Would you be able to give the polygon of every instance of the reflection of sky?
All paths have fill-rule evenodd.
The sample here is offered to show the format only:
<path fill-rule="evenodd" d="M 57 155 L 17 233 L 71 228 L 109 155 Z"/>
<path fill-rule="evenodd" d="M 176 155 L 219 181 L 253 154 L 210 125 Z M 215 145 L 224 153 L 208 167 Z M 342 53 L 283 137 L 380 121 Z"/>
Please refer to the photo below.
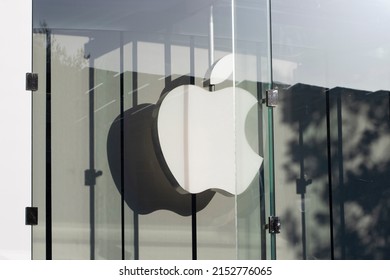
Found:
<path fill-rule="evenodd" d="M 275 81 L 288 84 L 303 83 L 327 87 L 339 86 L 365 90 L 390 89 L 390 37 L 388 31 L 390 24 L 390 1 L 383 0 L 272 0 L 273 76 Z M 71 5 L 68 0 L 51 1 L 47 0 L 34 0 L 35 11 L 34 22 L 35 28 L 44 21 L 50 27 L 67 29 L 70 36 L 73 28 L 90 29 L 127 30 L 131 33 L 125 36 L 125 45 L 129 46 L 134 38 L 143 43 L 137 54 L 141 62 L 138 71 L 164 75 L 164 46 L 168 41 L 171 46 L 171 58 L 172 74 L 187 74 L 189 70 L 189 53 L 190 37 L 195 36 L 193 43 L 196 51 L 195 58 L 197 66 L 201 61 L 202 67 L 196 67 L 196 76 L 203 76 L 207 68 L 209 4 L 214 2 L 216 49 L 221 56 L 229 52 L 231 47 L 231 13 L 229 0 L 210 0 L 192 1 L 188 0 L 108 1 L 92 1 L 95 5 L 89 6 L 90 1 L 78 1 L 77 5 Z M 267 60 L 267 23 L 266 0 L 235 0 L 235 32 L 238 70 L 236 77 L 240 80 L 247 79 L 267 81 L 268 75 L 262 72 L 260 76 L 255 74 L 255 56 L 262 56 L 262 63 Z M 114 51 L 118 51 L 119 37 L 109 33 L 94 32 L 102 39 L 93 47 L 91 43 L 87 48 L 92 47 L 96 58 Z M 118 69 L 118 62 L 113 63 L 113 58 L 105 61 L 107 68 Z M 69 41 L 66 46 L 72 48 Z"/>
<path fill-rule="evenodd" d="M 330 87 L 340 86 L 368 90 L 390 89 L 390 38 L 388 31 L 390 24 L 390 1 L 376 0 L 371 1 L 359 0 L 350 1 L 346 0 L 274 0 L 272 14 L 273 24 L 273 57 L 279 61 L 274 61 L 274 80 L 289 84 L 293 84 L 298 82 Z M 292 67 L 291 73 L 286 74 L 284 65 L 295 64 L 296 68 Z"/>

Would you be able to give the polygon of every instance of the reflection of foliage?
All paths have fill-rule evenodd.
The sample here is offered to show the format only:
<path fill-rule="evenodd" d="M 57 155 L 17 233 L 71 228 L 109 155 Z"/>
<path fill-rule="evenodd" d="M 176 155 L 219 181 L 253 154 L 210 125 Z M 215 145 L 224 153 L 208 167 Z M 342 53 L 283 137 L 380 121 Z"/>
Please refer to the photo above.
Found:
<path fill-rule="evenodd" d="M 287 237 L 288 247 L 295 252 L 294 258 L 313 259 L 325 259 L 330 258 L 329 241 L 329 219 L 327 174 L 326 115 L 326 96 L 324 88 L 300 84 L 289 87 L 280 85 L 281 123 L 275 125 L 286 125 L 285 130 L 276 127 L 277 134 L 283 133 L 282 137 L 278 135 L 276 150 L 277 154 L 282 145 L 286 147 L 285 156 L 279 156 L 276 160 L 281 168 L 279 175 L 284 177 L 283 193 L 279 193 L 287 203 L 282 209 L 283 227 L 289 229 Z"/>
<path fill-rule="evenodd" d="M 34 33 L 42 34 L 46 34 L 51 30 L 48 28 L 48 24 L 44 21 L 42 22 L 40 22 L 40 26 L 39 28 L 35 28 L 34 31 Z"/>
<path fill-rule="evenodd" d="M 335 93 L 338 100 L 339 110 L 342 114 L 340 122 L 342 129 L 337 144 L 343 149 L 338 151 L 337 160 L 339 171 L 344 173 L 339 174 L 337 183 L 338 188 L 335 193 L 335 198 L 340 206 L 335 211 L 340 222 L 336 228 L 336 245 L 341 246 L 341 258 L 390 259 L 390 228 L 385 225 L 389 222 L 390 198 L 390 184 L 388 180 L 390 173 L 390 160 L 388 156 L 390 151 L 389 92 L 381 91 L 375 93 L 340 89 Z"/>
<path fill-rule="evenodd" d="M 39 28 L 34 29 L 34 33 L 46 36 L 50 33 L 51 43 L 51 57 L 52 61 L 55 61 L 64 66 L 75 68 L 79 70 L 87 66 L 88 66 L 88 62 L 84 57 L 84 48 L 79 48 L 70 54 L 69 52 L 69 48 L 58 40 L 57 36 L 61 36 L 61 33 L 57 34 L 52 31 L 48 26 L 46 22 L 41 22 Z M 43 49 L 47 48 L 47 42 L 45 42 L 40 40 L 34 43 L 41 45 L 35 46 L 36 48 Z"/>
<path fill-rule="evenodd" d="M 79 48 L 77 49 L 75 53 L 69 55 L 65 46 L 59 44 L 54 37 L 52 41 L 52 50 L 53 58 L 59 61 L 62 65 L 78 69 L 82 69 L 88 65 L 88 61 L 84 58 L 84 53 L 83 49 Z"/>
<path fill-rule="evenodd" d="M 390 228 L 384 225 L 389 222 L 390 198 L 390 160 L 388 156 L 390 149 L 389 93 L 384 91 L 373 93 L 348 89 L 336 88 L 329 91 L 329 112 L 330 130 L 328 135 L 327 126 L 326 89 L 305 85 L 296 85 L 282 91 L 282 123 L 295 130 L 286 140 L 288 144 L 287 157 L 283 159 L 287 185 L 291 187 L 297 185 L 296 190 L 286 189 L 290 200 L 295 194 L 297 200 L 304 199 L 307 204 L 311 199 L 316 202 L 306 206 L 304 215 L 293 211 L 290 205 L 284 208 L 283 223 L 286 229 L 290 248 L 298 252 L 306 251 L 305 258 L 329 258 L 331 249 L 330 234 L 331 221 L 329 204 L 328 171 L 331 175 L 332 181 L 333 238 L 335 258 L 354 259 L 390 259 Z M 331 158 L 329 167 L 327 149 L 330 144 Z"/>

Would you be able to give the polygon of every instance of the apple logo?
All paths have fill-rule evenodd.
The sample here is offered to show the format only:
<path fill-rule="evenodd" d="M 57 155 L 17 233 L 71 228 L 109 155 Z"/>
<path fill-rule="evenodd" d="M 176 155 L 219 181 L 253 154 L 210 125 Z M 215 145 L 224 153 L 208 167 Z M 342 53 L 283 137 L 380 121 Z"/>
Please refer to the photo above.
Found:
<path fill-rule="evenodd" d="M 154 121 L 153 126 L 153 141 L 157 157 L 166 176 L 179 193 L 184 193 L 198 194 L 210 189 L 226 195 L 238 195 L 244 192 L 255 177 L 261 165 L 263 160 L 250 146 L 246 138 L 245 127 L 246 117 L 253 106 L 257 104 L 257 99 L 246 90 L 236 87 L 230 87 L 214 91 L 209 91 L 195 85 L 181 85 L 164 94 L 158 102 L 153 114 Z M 210 70 L 208 80 L 211 85 L 216 85 L 226 80 L 231 74 L 233 67 L 233 56 L 230 54 L 217 61 Z"/>
<path fill-rule="evenodd" d="M 153 119 L 152 115 L 155 109 L 156 104 L 138 104 L 132 108 L 127 110 L 116 118 L 111 125 L 108 133 L 107 144 L 107 153 L 110 172 L 116 187 L 120 193 L 123 187 L 123 199 L 130 209 L 135 213 L 142 215 L 146 215 L 158 210 L 168 210 L 183 216 L 188 216 L 192 214 L 193 210 L 192 199 L 191 194 L 181 194 L 174 189 L 164 173 L 161 167 L 154 150 L 152 138 L 152 129 Z M 196 211 L 200 211 L 207 206 L 215 194 L 215 192 L 209 190 L 196 195 Z M 120 141 L 122 136 L 125 143 L 121 149 Z"/>
<path fill-rule="evenodd" d="M 119 192 L 123 189 L 124 202 L 136 213 L 143 215 L 162 209 L 172 211 L 185 217 L 193 214 L 192 194 L 196 194 L 196 211 L 199 212 L 207 206 L 217 191 L 226 195 L 241 194 L 250 185 L 262 163 L 262 158 L 250 148 L 245 135 L 245 123 L 248 112 L 258 101 L 244 89 L 230 87 L 211 92 L 189 84 L 190 77 L 184 76 L 171 82 L 163 91 L 157 104 L 139 104 L 125 111 L 114 120 L 110 127 L 107 140 L 107 156 L 112 177 Z M 209 72 L 207 80 L 212 85 L 221 83 L 229 77 L 232 67 L 232 56 L 228 55 L 215 63 Z M 122 149 L 119 141 L 122 137 L 124 142 Z"/>

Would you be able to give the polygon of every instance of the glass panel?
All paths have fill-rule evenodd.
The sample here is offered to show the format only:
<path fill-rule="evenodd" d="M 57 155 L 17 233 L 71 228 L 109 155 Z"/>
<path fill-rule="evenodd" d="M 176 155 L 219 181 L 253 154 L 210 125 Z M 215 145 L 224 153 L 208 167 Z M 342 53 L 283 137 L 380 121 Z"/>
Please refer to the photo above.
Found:
<path fill-rule="evenodd" d="M 136 33 L 126 33 L 125 36 L 131 43 L 128 54 L 131 59 L 128 68 L 131 73 L 131 82 L 128 86 L 129 90 L 125 92 L 124 99 L 130 106 L 125 108 L 124 116 L 125 140 L 125 199 L 133 213 L 125 223 L 133 222 L 133 227 L 127 231 L 126 236 L 133 236 L 133 252 L 132 257 L 136 259 L 191 259 L 191 202 L 189 197 L 180 203 L 181 195 L 174 190 L 160 166 L 159 160 L 154 152 L 154 145 L 152 135 L 153 112 L 157 108 L 156 104 L 159 100 L 165 89 L 170 72 L 168 59 L 174 41 L 169 40 L 169 32 L 166 40 L 157 33 L 149 30 L 142 33 L 141 39 Z M 154 7 L 149 7 L 151 13 Z"/>
<path fill-rule="evenodd" d="M 34 229 L 34 258 L 75 259 L 216 259 L 259 258 L 260 228 L 254 225 L 260 214 L 259 202 L 261 177 L 257 174 L 246 195 L 240 198 L 240 230 L 243 249 L 250 242 L 252 249 L 237 255 L 237 227 L 236 196 L 208 189 L 225 188 L 217 183 L 205 186 L 206 190 L 197 189 L 191 194 L 181 189 L 194 173 L 191 165 L 203 167 L 215 159 L 206 154 L 197 161 L 187 161 L 186 155 L 199 159 L 197 144 L 202 143 L 207 149 L 209 142 L 218 149 L 226 140 L 207 139 L 212 133 L 221 138 L 217 130 L 203 131 L 203 126 L 208 126 L 219 118 L 233 133 L 229 143 L 234 143 L 235 114 L 241 111 L 234 108 L 234 94 L 221 102 L 210 100 L 219 98 L 219 92 L 234 90 L 233 78 L 227 76 L 213 86 L 206 83 L 213 63 L 233 54 L 232 1 L 187 1 L 172 0 L 139 2 L 107 1 L 60 1 L 34 0 L 34 68 L 40 73 L 40 91 L 34 98 L 34 204 L 49 217 L 45 224 L 44 215 L 40 215 L 40 226 Z M 242 88 L 255 100 L 261 98 L 263 69 L 267 61 L 262 51 L 258 52 L 256 47 L 265 48 L 264 41 L 249 39 L 250 31 L 237 41 L 237 55 L 240 65 L 235 71 Z M 258 126 L 262 112 L 256 107 L 250 111 L 247 123 L 248 139 L 253 150 L 259 153 L 262 149 L 261 132 Z M 194 134 L 179 145 L 163 146 L 160 129 L 175 132 L 178 119 L 183 130 Z M 168 122 L 159 127 L 163 101 L 168 100 L 180 89 L 184 94 L 179 100 L 190 98 L 191 102 L 174 103 L 173 110 L 168 110 Z M 235 162 L 233 157 L 228 170 L 221 167 L 214 174 L 194 176 L 210 181 L 217 177 L 227 177 L 235 179 Z M 172 166 L 184 167 L 186 180 L 179 185 Z M 200 95 L 209 98 L 197 108 L 176 109 L 196 103 Z M 209 113 L 199 131 L 195 130 L 198 118 L 205 114 L 207 107 Z M 165 151 L 174 151 L 179 157 L 172 162 Z M 228 116 L 231 121 L 224 121 L 225 105 L 232 109 Z M 238 22 L 242 31 L 250 22 Z M 176 111 L 186 113 L 178 118 L 173 117 Z M 189 152 L 181 158 L 177 149 Z M 227 67 L 233 72 L 233 62 Z M 193 117 L 192 111 L 201 116 Z"/>
<path fill-rule="evenodd" d="M 389 200 L 387 179 L 390 173 L 390 166 L 387 156 L 390 142 L 389 91 L 390 40 L 383 36 L 390 23 L 389 4 L 381 0 L 355 2 L 352 10 L 348 1 L 271 1 L 233 0 L 185 0 L 125 1 L 33 0 L 33 71 L 39 74 L 39 89 L 33 96 L 33 205 L 39 207 L 39 224 L 33 228 L 33 258 L 78 259 L 234 259 L 270 258 L 289 259 L 369 259 L 389 257 L 386 222 Z M 196 194 L 187 193 L 193 181 L 192 158 L 201 155 L 193 144 L 217 144 L 216 150 L 226 145 L 233 145 L 232 166 L 226 161 L 211 166 L 215 173 L 207 176 L 207 169 L 198 178 L 211 182 L 221 174 L 234 181 L 232 194 L 214 181 L 210 190 Z M 183 93 L 167 111 L 164 129 L 182 140 L 163 148 L 158 128 L 162 104 L 178 93 Z M 223 109 L 228 111 L 224 125 L 233 131 L 233 136 L 217 141 L 219 126 L 205 133 L 213 139 L 204 138 L 204 127 L 211 128 L 217 119 L 227 113 Z M 266 89 L 279 88 L 279 106 L 274 109 L 258 105 Z M 281 217 L 283 231 L 276 237 L 265 232 L 266 217 L 275 214 Z M 189 136 L 196 124 L 192 111 L 209 117 L 202 127 L 202 137 Z M 203 90 L 209 99 L 198 111 L 189 109 Z M 234 95 L 225 103 L 210 99 L 233 89 Z M 214 161 L 208 154 L 194 165 L 201 168 Z M 242 155 L 248 146 L 252 159 Z M 173 161 L 167 157 L 166 151 L 173 151 Z M 260 164 L 257 152 L 265 159 Z"/>
<path fill-rule="evenodd" d="M 32 259 L 45 259 L 46 255 L 45 246 L 46 214 L 45 193 L 46 195 L 45 184 L 46 173 L 45 156 L 46 143 L 45 138 L 45 130 L 46 114 L 36 114 L 35 112 L 46 112 L 46 94 L 45 87 L 40 86 L 36 92 L 34 92 L 32 99 L 32 104 L 34 111 L 32 125 L 32 141 L 33 145 L 32 150 L 33 154 L 32 171 L 32 183 L 33 187 L 32 198 L 32 203 L 34 207 L 38 207 L 38 225 L 32 227 L 32 240 L 33 246 Z M 37 32 L 33 36 L 33 72 L 39 74 L 39 83 L 45 85 L 46 81 L 46 34 Z"/>
<path fill-rule="evenodd" d="M 226 169 L 224 162 L 218 162 L 213 169 L 220 171 L 215 176 L 216 180 L 212 180 L 218 190 L 213 196 L 212 199 L 204 210 L 198 212 L 197 217 L 197 249 L 198 259 L 232 259 L 236 258 L 236 233 L 235 210 L 235 197 L 222 192 L 221 176 L 224 172 L 232 174 L 233 170 Z M 195 50 L 195 75 L 197 78 L 194 83 L 199 87 L 203 87 L 203 79 L 216 73 L 212 65 L 221 59 L 232 53 L 232 20 L 231 16 L 232 6 L 231 1 L 217 1 L 204 9 L 203 14 L 204 20 L 206 24 L 203 26 L 202 35 L 195 40 L 198 46 Z M 218 123 L 218 119 L 223 118 L 227 112 L 231 121 L 234 111 L 223 111 L 224 102 L 226 101 L 233 105 L 233 95 L 226 95 L 224 101 L 210 98 L 208 102 L 214 105 L 213 115 L 208 111 L 209 122 L 215 125 Z M 212 83 L 207 90 L 215 97 L 224 90 L 228 93 L 233 84 L 231 78 L 226 77 L 217 83 Z M 205 132 L 209 141 L 215 141 L 225 148 L 225 138 L 224 140 L 214 134 L 217 130 Z M 233 73 L 232 64 L 228 64 L 228 73 Z M 210 157 L 217 158 L 216 154 L 212 155 L 216 150 L 210 153 Z"/>
<path fill-rule="evenodd" d="M 389 245 L 387 241 L 389 234 L 388 228 L 382 226 L 388 222 L 389 199 L 389 190 L 388 177 L 390 173 L 390 163 L 387 155 L 390 147 L 390 94 L 389 90 L 369 91 L 338 87 L 330 90 L 329 95 L 331 114 L 330 123 L 331 127 L 332 155 L 332 177 L 335 259 L 389 259 Z"/>
<path fill-rule="evenodd" d="M 277 213 L 282 217 L 283 231 L 277 238 L 278 259 L 372 259 L 389 257 L 388 229 L 382 227 L 386 219 L 384 213 L 388 212 L 389 198 L 389 189 L 385 179 L 390 173 L 388 155 L 389 139 L 389 62 L 390 39 L 383 36 L 389 24 L 389 4 L 385 1 L 354 1 L 352 9 L 349 1 L 299 1 L 281 0 L 273 1 L 272 14 L 273 48 L 273 76 L 279 87 L 281 100 L 275 116 L 276 176 L 276 195 Z"/>
<path fill-rule="evenodd" d="M 84 184 L 84 170 L 88 168 L 89 146 L 88 140 L 89 136 L 88 110 L 88 82 L 88 69 L 83 67 L 83 44 L 87 38 L 80 36 L 69 36 L 60 32 L 50 32 L 46 38 L 50 46 L 47 50 L 47 69 L 50 69 L 50 85 L 46 85 L 49 97 L 46 101 L 51 110 L 48 135 L 46 139 L 52 144 L 49 154 L 51 164 L 50 175 L 47 179 L 50 183 L 52 201 L 51 205 L 52 237 L 52 258 L 57 259 L 88 259 L 90 251 L 89 220 L 90 203 L 89 198 L 89 190 Z"/>
<path fill-rule="evenodd" d="M 89 59 L 90 84 L 89 95 L 89 109 L 94 111 L 89 113 L 90 117 L 90 133 L 93 132 L 93 138 L 89 138 L 90 149 L 89 168 L 96 173 L 96 184 L 89 187 L 95 190 L 90 194 L 90 198 L 94 200 L 91 216 L 93 219 L 91 223 L 91 238 L 93 238 L 94 255 L 94 259 L 122 259 L 121 208 L 121 191 L 115 183 L 110 169 L 109 160 L 107 156 L 107 141 L 111 125 L 120 113 L 121 105 L 121 68 L 122 60 L 121 53 L 122 45 L 121 34 L 117 32 L 100 31 L 91 33 L 89 38 L 93 37 L 93 42 L 91 38 L 86 47 L 86 52 Z M 121 138 L 119 137 L 110 142 L 114 150 L 120 151 L 121 147 Z M 93 146 L 94 150 L 90 147 Z"/>
<path fill-rule="evenodd" d="M 268 161 L 263 159 L 266 157 L 264 146 L 268 141 L 262 141 L 267 134 L 267 124 L 264 126 L 263 115 L 267 113 L 267 108 L 262 106 L 261 101 L 265 94 L 265 90 L 271 86 L 268 32 L 268 12 L 267 1 L 236 0 L 234 13 L 235 55 L 236 116 L 236 133 L 238 157 L 236 161 L 238 174 L 248 173 L 251 179 L 245 191 L 237 196 L 237 220 L 238 248 L 237 257 L 241 259 L 266 259 L 267 237 L 268 233 L 264 230 L 266 222 L 266 201 L 270 198 L 265 196 L 265 191 L 269 196 L 269 180 L 264 178 L 270 173 L 264 173 L 264 168 L 268 165 Z M 252 102 L 248 112 L 242 107 L 240 95 L 244 89 L 251 97 Z M 240 153 L 248 148 L 250 156 Z M 244 117 L 243 130 L 240 129 L 240 122 Z M 259 154 L 262 158 L 257 161 L 254 153 Z M 237 181 L 237 189 L 241 183 Z"/>

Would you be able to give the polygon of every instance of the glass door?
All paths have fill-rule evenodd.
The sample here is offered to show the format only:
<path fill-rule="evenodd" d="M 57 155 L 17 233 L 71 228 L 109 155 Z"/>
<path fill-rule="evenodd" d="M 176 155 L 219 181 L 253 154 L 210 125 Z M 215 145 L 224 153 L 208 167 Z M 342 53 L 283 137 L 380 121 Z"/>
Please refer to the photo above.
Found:
<path fill-rule="evenodd" d="M 267 1 L 230 0 L 98 1 L 58 1 L 33 0 L 33 71 L 39 75 L 39 87 L 33 97 L 33 206 L 38 207 L 39 216 L 38 225 L 33 227 L 33 259 L 263 259 L 272 257 L 267 244 L 271 242 L 266 228 L 273 176 L 268 148 L 273 142 L 270 136 L 270 109 L 263 104 L 266 90 L 271 87 L 269 22 Z"/>

